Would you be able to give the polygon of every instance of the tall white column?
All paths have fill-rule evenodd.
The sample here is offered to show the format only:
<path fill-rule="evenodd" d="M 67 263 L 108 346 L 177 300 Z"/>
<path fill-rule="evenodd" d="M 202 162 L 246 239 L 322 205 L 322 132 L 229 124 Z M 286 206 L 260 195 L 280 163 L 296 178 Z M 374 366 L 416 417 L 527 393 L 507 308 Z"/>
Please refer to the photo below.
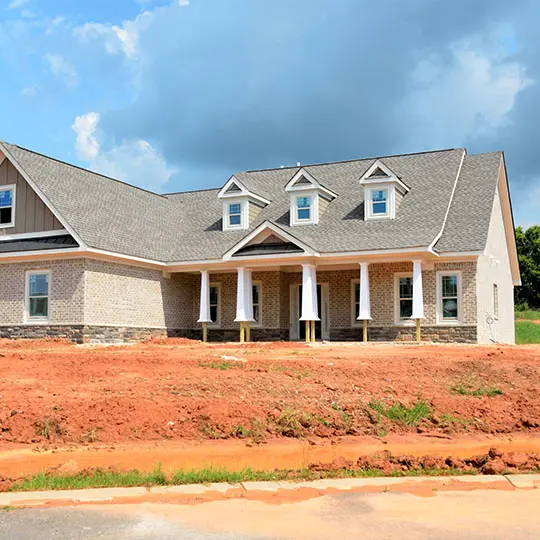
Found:
<path fill-rule="evenodd" d="M 371 320 L 370 309 L 370 301 L 369 278 L 369 274 L 368 269 L 369 263 L 363 262 L 360 265 L 360 299 L 359 312 L 357 320 Z"/>
<path fill-rule="evenodd" d="M 423 295 L 422 280 L 422 269 L 421 267 L 422 261 L 418 260 L 413 260 L 413 306 L 411 319 L 421 319 L 425 318 L 424 313 Z"/>
<path fill-rule="evenodd" d="M 241 267 L 238 268 L 237 295 L 237 306 L 235 322 L 254 322 L 253 313 L 252 286 L 252 274 L 250 270 Z"/>
<path fill-rule="evenodd" d="M 317 289 L 316 267 L 311 264 L 302 264 L 303 271 L 302 276 L 302 311 L 300 319 L 302 321 L 319 321 L 318 312 Z"/>
<path fill-rule="evenodd" d="M 200 313 L 198 323 L 207 323 L 211 322 L 210 309 L 210 296 L 209 273 L 207 270 L 201 270 L 201 279 L 200 302 Z"/>

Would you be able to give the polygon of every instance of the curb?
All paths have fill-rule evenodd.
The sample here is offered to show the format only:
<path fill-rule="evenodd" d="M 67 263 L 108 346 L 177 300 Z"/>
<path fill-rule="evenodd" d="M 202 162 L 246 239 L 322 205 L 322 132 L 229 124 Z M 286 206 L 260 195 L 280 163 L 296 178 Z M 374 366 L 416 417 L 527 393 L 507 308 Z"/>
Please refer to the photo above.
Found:
<path fill-rule="evenodd" d="M 273 494 L 278 495 L 300 490 L 310 490 L 314 496 L 330 493 L 352 491 L 363 492 L 410 491 L 423 487 L 434 490 L 444 489 L 448 491 L 458 490 L 491 489 L 511 490 L 540 488 L 540 474 L 502 476 L 496 475 L 474 476 L 426 477 L 388 477 L 341 479 L 328 479 L 304 482 L 281 481 L 277 482 L 246 482 L 239 484 L 218 483 L 205 485 L 200 484 L 158 487 L 106 488 L 36 492 L 14 492 L 0 493 L 0 507 L 33 507 L 63 505 L 122 503 L 148 502 L 202 499 L 214 500 L 245 497 Z"/>

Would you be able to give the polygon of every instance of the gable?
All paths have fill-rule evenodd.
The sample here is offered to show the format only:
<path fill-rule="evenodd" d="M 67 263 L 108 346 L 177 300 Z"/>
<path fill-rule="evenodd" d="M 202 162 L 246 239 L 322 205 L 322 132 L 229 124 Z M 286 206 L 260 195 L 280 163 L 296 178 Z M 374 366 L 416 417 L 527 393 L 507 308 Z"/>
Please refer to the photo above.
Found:
<path fill-rule="evenodd" d="M 63 230 L 64 227 L 9 160 L 6 157 L 0 165 L 0 186 L 15 185 L 15 222 L 14 227 L 4 228 L 0 228 L 0 236 L 9 236 L 17 234 Z"/>
<path fill-rule="evenodd" d="M 379 167 L 377 167 L 369 176 L 369 178 L 386 178 L 390 176 Z"/>
<path fill-rule="evenodd" d="M 233 193 L 237 193 L 242 192 L 242 190 L 236 183 L 232 183 L 225 192 L 225 193 L 229 194 Z"/>

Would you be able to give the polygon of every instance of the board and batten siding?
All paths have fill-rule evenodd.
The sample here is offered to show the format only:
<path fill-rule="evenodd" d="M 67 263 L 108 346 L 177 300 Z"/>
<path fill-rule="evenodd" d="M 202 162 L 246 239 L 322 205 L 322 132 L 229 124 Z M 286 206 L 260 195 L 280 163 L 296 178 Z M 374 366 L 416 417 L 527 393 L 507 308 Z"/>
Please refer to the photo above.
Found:
<path fill-rule="evenodd" d="M 65 229 L 59 221 L 17 170 L 6 157 L 0 167 L 0 186 L 16 184 L 15 209 L 15 227 L 0 228 L 0 236 Z"/>

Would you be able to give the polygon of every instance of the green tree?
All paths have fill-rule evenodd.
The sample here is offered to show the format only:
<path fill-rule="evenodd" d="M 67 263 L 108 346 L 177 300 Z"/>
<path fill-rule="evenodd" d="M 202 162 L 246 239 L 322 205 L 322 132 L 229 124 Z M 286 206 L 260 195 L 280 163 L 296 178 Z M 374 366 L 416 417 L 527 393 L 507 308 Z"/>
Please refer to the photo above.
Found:
<path fill-rule="evenodd" d="M 515 292 L 516 304 L 526 304 L 531 308 L 540 308 L 540 225 L 530 226 L 525 232 L 521 226 L 516 229 L 516 239 L 519 262 L 521 274 L 522 286 L 517 288 Z"/>

